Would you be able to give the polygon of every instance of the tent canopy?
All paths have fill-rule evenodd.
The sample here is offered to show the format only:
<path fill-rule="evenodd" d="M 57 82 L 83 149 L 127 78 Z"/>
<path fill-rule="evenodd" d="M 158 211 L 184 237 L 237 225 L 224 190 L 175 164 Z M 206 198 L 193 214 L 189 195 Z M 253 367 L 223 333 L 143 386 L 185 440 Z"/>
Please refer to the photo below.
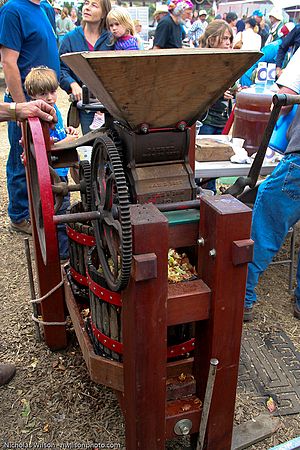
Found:
<path fill-rule="evenodd" d="M 290 7 L 292 7 L 300 5 L 300 0 L 296 1 L 290 0 L 273 0 L 272 2 L 276 7 L 284 9 Z"/>

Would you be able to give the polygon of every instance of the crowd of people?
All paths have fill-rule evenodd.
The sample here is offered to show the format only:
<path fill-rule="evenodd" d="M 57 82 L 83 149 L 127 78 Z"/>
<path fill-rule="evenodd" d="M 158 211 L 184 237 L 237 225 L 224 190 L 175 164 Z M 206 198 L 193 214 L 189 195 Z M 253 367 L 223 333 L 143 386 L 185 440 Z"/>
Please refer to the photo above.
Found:
<path fill-rule="evenodd" d="M 36 114 L 51 113 L 56 123 L 50 134 L 58 140 L 72 140 L 78 138 L 78 132 L 71 127 L 66 128 L 56 104 L 56 91 L 59 86 L 76 101 L 82 100 L 82 82 L 77 76 L 59 57 L 64 53 L 87 51 L 141 50 L 145 47 L 140 36 L 141 24 L 138 20 L 134 22 L 126 8 L 117 6 L 112 8 L 110 0 L 85 0 L 80 15 L 74 7 L 70 12 L 56 4 L 52 5 L 46 0 L 9 0 L 0 10 L 0 32 L 1 60 L 7 87 L 4 99 L 5 107 L 0 104 L 0 120 L 8 120 L 8 131 L 10 150 L 6 169 L 9 200 L 8 211 L 11 231 L 31 234 L 31 228 L 25 172 L 21 157 L 23 150 L 20 144 L 21 130 L 16 120 L 32 115 L 33 108 L 24 105 L 34 105 Z M 279 85 L 282 90 L 294 93 L 300 93 L 299 69 L 291 72 L 288 62 L 292 55 L 299 60 L 300 53 L 296 51 L 300 44 L 300 26 L 290 22 L 284 23 L 283 12 L 274 7 L 265 19 L 261 11 L 255 10 L 250 17 L 240 18 L 233 12 L 211 18 L 205 9 L 197 10 L 191 0 L 171 0 L 166 4 L 159 5 L 153 15 L 157 23 L 152 49 L 163 49 L 189 47 L 254 50 L 261 50 L 263 54 L 260 61 L 275 62 Z M 277 169 L 260 190 L 253 217 L 253 237 L 255 234 L 255 247 L 254 260 L 249 269 L 245 313 L 245 320 L 252 320 L 252 309 L 255 298 L 254 290 L 261 272 L 266 268 L 290 227 L 298 220 L 299 216 L 295 203 L 299 206 L 299 189 L 284 189 L 291 203 L 282 201 L 282 223 L 274 218 L 278 225 L 274 234 L 262 243 L 255 230 L 270 229 L 263 222 L 262 217 L 273 205 L 266 194 L 271 191 L 269 187 L 274 183 L 273 189 L 279 189 L 280 182 L 290 185 L 283 177 L 292 165 L 294 178 L 300 174 L 299 148 L 296 144 L 299 132 L 297 122 L 300 112 L 294 120 L 286 157 Z M 238 87 L 234 86 L 223 94 L 201 119 L 200 134 L 220 134 L 229 118 L 231 101 Z M 80 123 L 83 134 L 103 125 L 102 113 L 90 114 L 80 109 Z M 59 234 L 60 256 L 62 260 L 68 257 L 65 232 L 63 226 Z M 8 381 L 14 372 L 10 366 L 8 372 L 0 365 L 0 385 Z M 240 80 L 242 86 L 247 86 L 253 82 L 254 65 Z M 294 315 L 300 320 L 300 294 L 296 289 Z M 62 180 L 67 182 L 68 170 L 57 172 Z M 272 250 L 266 251 L 264 246 L 267 241 Z M 262 251 L 265 262 L 258 261 Z M 297 278 L 300 287 L 300 268 Z M 287 214 L 287 210 L 293 210 L 293 214 Z M 69 204 L 67 198 L 63 208 Z M 266 223 L 271 221 L 268 215 Z"/>

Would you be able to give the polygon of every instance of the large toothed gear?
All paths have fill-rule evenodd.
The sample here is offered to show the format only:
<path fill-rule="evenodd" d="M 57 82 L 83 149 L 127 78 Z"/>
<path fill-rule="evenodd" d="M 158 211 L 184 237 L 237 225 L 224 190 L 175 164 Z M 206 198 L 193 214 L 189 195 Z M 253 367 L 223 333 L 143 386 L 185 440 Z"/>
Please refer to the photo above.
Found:
<path fill-rule="evenodd" d="M 128 189 L 119 153 L 113 141 L 108 136 L 102 136 L 95 141 L 93 149 L 91 166 L 92 176 L 92 209 L 101 212 L 100 219 L 93 222 L 95 236 L 98 253 L 104 276 L 110 289 L 114 291 L 119 291 L 123 289 L 127 286 L 130 276 L 132 256 L 132 240 L 130 214 L 128 194 Z"/>

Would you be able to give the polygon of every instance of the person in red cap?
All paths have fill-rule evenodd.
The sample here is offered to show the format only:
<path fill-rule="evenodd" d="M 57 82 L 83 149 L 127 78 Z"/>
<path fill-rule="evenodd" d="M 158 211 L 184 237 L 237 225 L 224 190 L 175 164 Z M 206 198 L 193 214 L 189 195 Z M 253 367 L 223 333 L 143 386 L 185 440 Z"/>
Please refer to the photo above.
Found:
<path fill-rule="evenodd" d="M 277 56 L 276 61 L 276 73 L 278 77 L 281 75 L 284 66 L 286 66 L 287 62 L 300 46 L 300 25 L 295 26 L 293 22 L 289 22 L 284 25 L 281 29 L 283 36 L 281 45 L 279 47 Z M 288 53 L 290 53 L 288 58 L 286 57 Z"/>

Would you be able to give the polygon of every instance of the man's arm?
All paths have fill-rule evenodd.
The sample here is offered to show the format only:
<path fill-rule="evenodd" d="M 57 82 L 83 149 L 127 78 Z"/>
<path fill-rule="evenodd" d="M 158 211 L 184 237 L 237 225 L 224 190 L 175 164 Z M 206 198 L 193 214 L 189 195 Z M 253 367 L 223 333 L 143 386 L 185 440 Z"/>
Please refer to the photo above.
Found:
<path fill-rule="evenodd" d="M 276 83 L 281 87 L 284 87 L 299 95 L 300 91 L 300 47 L 292 57 L 289 62 L 282 74 L 278 79 Z M 290 93 L 289 91 L 284 93 Z"/>
<path fill-rule="evenodd" d="M 279 88 L 278 93 L 292 95 L 299 94 L 300 92 L 300 49 L 298 49 L 291 59 L 286 68 L 282 74 L 278 79 L 276 83 L 278 84 Z M 291 105 L 282 107 L 281 112 L 282 114 L 286 114 L 290 112 L 293 106 Z"/>
<path fill-rule="evenodd" d="M 17 62 L 19 56 L 19 52 L 3 46 L 1 48 L 1 60 L 3 67 L 4 74 L 7 87 L 14 101 L 19 103 L 21 102 L 25 102 L 26 100 L 23 90 L 22 85 L 20 72 L 18 67 Z"/>
<path fill-rule="evenodd" d="M 54 108 L 42 100 L 36 100 L 36 101 L 21 103 L 17 103 L 13 109 L 11 109 L 11 103 L 6 103 L 0 102 L 0 122 L 14 120 L 22 121 L 30 117 L 38 117 L 43 120 L 49 122 L 57 123 L 57 118 L 56 113 Z"/>
<path fill-rule="evenodd" d="M 68 93 L 72 93 L 76 101 L 81 100 L 82 96 L 82 90 L 78 78 L 70 68 L 60 58 L 60 87 Z M 78 48 L 74 48 L 71 40 L 69 36 L 66 36 L 63 40 L 60 47 L 59 54 L 60 56 L 66 53 L 70 53 L 78 50 Z"/>
<path fill-rule="evenodd" d="M 293 45 L 295 34 L 295 29 L 282 39 L 282 42 L 279 47 L 276 59 L 276 71 L 278 76 L 280 75 L 282 71 L 282 67 L 285 57 L 286 54 L 289 49 L 290 46 Z"/>

